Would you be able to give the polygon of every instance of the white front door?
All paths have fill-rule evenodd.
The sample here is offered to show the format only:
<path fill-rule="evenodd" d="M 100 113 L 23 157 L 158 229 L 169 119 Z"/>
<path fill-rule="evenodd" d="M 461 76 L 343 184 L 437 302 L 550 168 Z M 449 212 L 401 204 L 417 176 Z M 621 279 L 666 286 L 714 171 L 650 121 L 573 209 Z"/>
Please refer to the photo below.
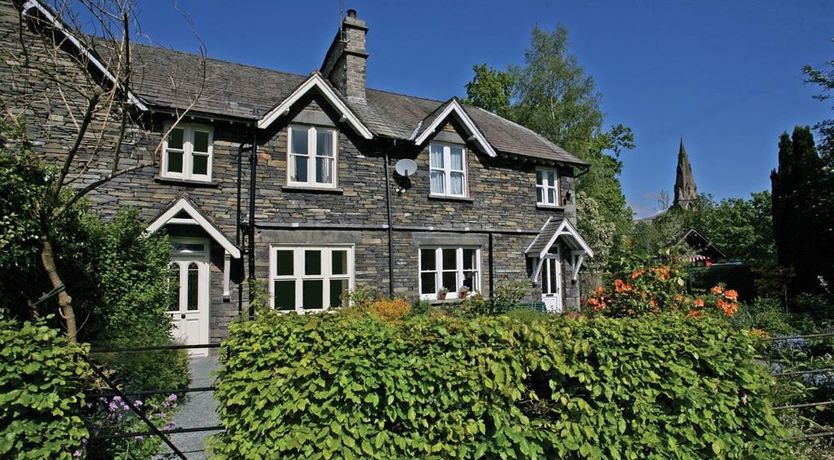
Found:
<path fill-rule="evenodd" d="M 204 240 L 188 239 L 172 239 L 172 261 L 170 265 L 170 279 L 172 286 L 172 303 L 169 309 L 172 323 L 172 335 L 175 341 L 185 345 L 208 344 L 209 289 L 208 242 Z M 207 355 L 208 349 L 189 349 L 189 355 Z"/>
<path fill-rule="evenodd" d="M 542 261 L 543 266 L 541 271 L 542 281 L 542 296 L 545 309 L 549 312 L 562 312 L 563 305 L 562 300 L 562 286 L 561 259 L 557 248 L 553 248 L 553 252 L 546 255 Z"/>

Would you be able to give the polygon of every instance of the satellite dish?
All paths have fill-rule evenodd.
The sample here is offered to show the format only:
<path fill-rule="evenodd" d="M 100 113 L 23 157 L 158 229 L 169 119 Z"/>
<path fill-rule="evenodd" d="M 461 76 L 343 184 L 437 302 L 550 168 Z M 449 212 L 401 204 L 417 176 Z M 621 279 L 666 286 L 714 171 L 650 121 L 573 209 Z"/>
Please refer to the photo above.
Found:
<path fill-rule="evenodd" d="M 417 170 L 417 164 L 414 160 L 408 159 L 400 159 L 395 165 L 395 170 L 398 175 L 407 178 L 415 174 Z"/>

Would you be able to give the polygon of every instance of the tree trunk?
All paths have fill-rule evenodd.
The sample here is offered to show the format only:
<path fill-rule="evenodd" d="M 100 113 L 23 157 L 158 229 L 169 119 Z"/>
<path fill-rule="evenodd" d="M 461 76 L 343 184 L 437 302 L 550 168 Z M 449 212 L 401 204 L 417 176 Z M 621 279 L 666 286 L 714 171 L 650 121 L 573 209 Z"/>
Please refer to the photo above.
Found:
<path fill-rule="evenodd" d="M 42 247 L 41 256 L 42 264 L 49 278 L 53 288 L 57 289 L 63 286 L 63 282 L 57 269 L 54 256 L 54 251 L 51 243 L 48 237 L 42 235 L 41 239 Z M 76 320 L 72 304 L 72 299 L 65 289 L 58 293 L 58 301 L 60 314 L 65 321 L 69 340 L 74 343 L 77 341 L 77 329 Z"/>

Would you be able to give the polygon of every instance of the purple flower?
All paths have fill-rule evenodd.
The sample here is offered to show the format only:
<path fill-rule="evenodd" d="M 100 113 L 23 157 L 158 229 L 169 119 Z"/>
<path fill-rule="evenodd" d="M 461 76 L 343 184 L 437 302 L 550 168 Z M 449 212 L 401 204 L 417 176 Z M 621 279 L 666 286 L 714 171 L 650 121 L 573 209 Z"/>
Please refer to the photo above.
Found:
<path fill-rule="evenodd" d="M 136 400 L 135 402 L 134 400 L 134 404 L 138 409 L 138 407 L 142 407 L 143 403 L 141 400 Z"/>
<path fill-rule="evenodd" d="M 168 422 L 165 426 L 165 430 L 172 430 L 176 428 L 176 422 L 175 424 L 172 420 L 171 422 Z"/>
<path fill-rule="evenodd" d="M 81 451 L 79 450 L 75 450 L 72 455 L 74 457 L 81 457 Z"/>
<path fill-rule="evenodd" d="M 88 439 L 86 438 L 82 438 L 81 443 L 82 441 L 82 445 L 86 447 L 87 443 L 88 443 Z"/>
<path fill-rule="evenodd" d="M 144 441 L 144 436 L 135 436 L 134 438 L 137 442 L 141 442 L 140 443 Z"/>
<path fill-rule="evenodd" d="M 171 394 L 167 399 L 167 401 L 174 403 L 177 402 L 177 398 L 176 394 Z"/>

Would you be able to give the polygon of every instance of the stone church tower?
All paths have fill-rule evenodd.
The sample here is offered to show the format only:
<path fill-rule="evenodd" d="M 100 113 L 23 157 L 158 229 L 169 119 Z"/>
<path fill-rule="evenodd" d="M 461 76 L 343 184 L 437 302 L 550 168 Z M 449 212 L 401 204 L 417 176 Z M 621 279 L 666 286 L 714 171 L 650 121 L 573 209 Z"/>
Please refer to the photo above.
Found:
<path fill-rule="evenodd" d="M 688 209 L 694 205 L 698 196 L 697 187 L 693 178 L 692 170 L 682 138 L 681 139 L 678 156 L 676 175 L 676 181 L 674 189 L 674 199 L 673 206 L 678 206 L 684 209 Z"/>

